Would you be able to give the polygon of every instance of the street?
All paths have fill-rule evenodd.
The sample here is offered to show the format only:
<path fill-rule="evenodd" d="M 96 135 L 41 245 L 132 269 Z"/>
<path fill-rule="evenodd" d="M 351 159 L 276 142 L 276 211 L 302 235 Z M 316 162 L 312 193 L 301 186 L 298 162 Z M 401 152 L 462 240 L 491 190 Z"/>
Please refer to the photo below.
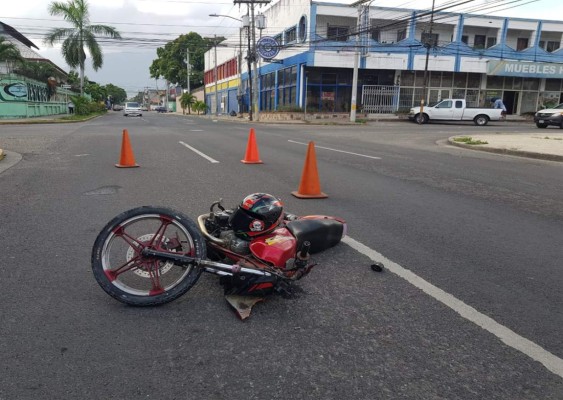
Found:
<path fill-rule="evenodd" d="M 531 124 L 492 123 L 488 126 L 383 122 L 357 126 L 263 125 L 148 112 L 141 117 L 124 117 L 117 111 L 82 124 L 0 125 L 0 147 L 22 155 L 22 160 L 0 174 L 0 264 L 2 275 L 0 341 L 0 400 L 23 399 L 549 399 L 563 399 L 563 249 L 563 163 L 478 152 L 447 145 L 448 136 L 504 132 L 527 132 L 537 129 Z M 221 197 L 228 207 L 235 207 L 248 193 L 268 192 L 281 198 L 287 211 L 300 215 L 315 214 L 336 215 L 348 221 L 348 237 L 345 242 L 315 256 L 319 265 L 297 285 L 297 293 L 289 300 L 276 295 L 255 306 L 249 320 L 240 322 L 224 300 L 217 277 L 205 274 L 186 295 L 168 305 L 151 308 L 126 307 L 105 294 L 92 275 L 90 264 L 92 246 L 99 231 L 115 215 L 140 205 L 173 207 L 194 219 Z M 321 188 L 328 198 L 301 200 L 291 195 L 299 186 L 308 142 L 314 140 Z M 138 168 L 117 168 L 123 129 L 128 130 Z M 254 126 L 262 164 L 242 164 L 250 128 Z M 375 261 L 384 261 L 387 268 L 380 274 L 368 268 Z"/>

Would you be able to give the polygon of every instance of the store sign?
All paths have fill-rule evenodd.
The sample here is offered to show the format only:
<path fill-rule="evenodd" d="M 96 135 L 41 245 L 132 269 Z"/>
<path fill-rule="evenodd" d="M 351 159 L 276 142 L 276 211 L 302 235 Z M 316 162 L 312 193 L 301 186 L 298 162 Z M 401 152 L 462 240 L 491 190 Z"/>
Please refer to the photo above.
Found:
<path fill-rule="evenodd" d="M 262 37 L 256 44 L 257 51 L 260 56 L 265 59 L 268 60 L 272 59 L 278 55 L 280 50 L 278 42 L 274 38 L 270 37 Z"/>
<path fill-rule="evenodd" d="M 529 78 L 563 78 L 563 64 L 527 62 L 507 61 L 496 61 L 490 60 L 488 63 L 487 74 L 493 76 L 509 76 Z"/>
<path fill-rule="evenodd" d="M 26 101 L 28 96 L 28 88 L 26 84 L 22 82 L 15 82 L 12 80 L 0 80 L 0 100 L 5 101 Z"/>

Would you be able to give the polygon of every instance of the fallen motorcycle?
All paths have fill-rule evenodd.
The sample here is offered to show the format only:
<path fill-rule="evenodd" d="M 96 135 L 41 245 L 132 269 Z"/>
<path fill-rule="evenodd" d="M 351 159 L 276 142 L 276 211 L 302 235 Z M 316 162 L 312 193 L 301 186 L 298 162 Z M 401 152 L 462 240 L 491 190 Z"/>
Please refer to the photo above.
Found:
<path fill-rule="evenodd" d="M 248 318 L 253 305 L 271 293 L 290 294 L 292 283 L 307 275 L 315 265 L 310 256 L 338 244 L 346 233 L 346 221 L 336 217 L 316 215 L 298 217 L 284 212 L 282 201 L 266 193 L 255 193 L 246 197 L 237 208 L 225 209 L 220 200 L 213 203 L 208 213 L 199 216 L 196 222 L 179 212 L 168 208 L 144 206 L 125 211 L 111 220 L 102 230 L 95 241 L 92 252 L 92 267 L 95 278 L 105 292 L 121 302 L 135 306 L 151 306 L 164 304 L 179 298 L 194 286 L 203 271 L 219 275 L 226 299 L 242 320 Z"/>

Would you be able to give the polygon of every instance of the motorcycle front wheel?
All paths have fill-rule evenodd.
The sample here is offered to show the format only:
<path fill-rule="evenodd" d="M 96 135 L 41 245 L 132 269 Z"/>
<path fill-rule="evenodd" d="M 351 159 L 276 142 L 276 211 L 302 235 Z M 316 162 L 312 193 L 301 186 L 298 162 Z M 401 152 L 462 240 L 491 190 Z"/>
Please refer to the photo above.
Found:
<path fill-rule="evenodd" d="M 164 304 L 173 301 L 187 292 L 199 279 L 202 269 L 194 265 L 178 265 L 171 261 L 164 261 L 141 255 L 144 248 L 202 259 L 206 257 L 205 242 L 196 224 L 189 218 L 176 211 L 166 208 L 144 206 L 126 211 L 112 219 L 102 230 L 96 239 L 93 247 L 91 260 L 94 277 L 105 292 L 121 302 L 135 306 L 151 306 Z"/>

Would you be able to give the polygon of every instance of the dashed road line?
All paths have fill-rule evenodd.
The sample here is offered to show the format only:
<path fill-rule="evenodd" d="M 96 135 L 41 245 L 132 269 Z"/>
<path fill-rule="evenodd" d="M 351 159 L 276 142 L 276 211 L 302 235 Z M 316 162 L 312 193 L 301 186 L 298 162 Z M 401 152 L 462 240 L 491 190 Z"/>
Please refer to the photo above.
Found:
<path fill-rule="evenodd" d="M 378 157 L 372 156 L 356 153 L 340 150 L 326 147 L 320 146 L 315 145 L 315 148 L 325 149 L 327 150 L 344 153 L 373 159 L 381 159 L 381 157 Z M 291 140 L 288 140 L 288 142 L 305 145 L 308 145 L 308 143 L 304 143 Z"/>
<path fill-rule="evenodd" d="M 487 315 L 483 314 L 450 294 L 437 287 L 415 274 L 411 271 L 395 263 L 376 251 L 355 240 L 350 237 L 345 237 L 342 241 L 360 253 L 375 261 L 383 263 L 386 269 L 404 279 L 430 296 L 453 310 L 466 319 L 474 323 L 494 335 L 507 345 L 521 352 L 536 361 L 541 363 L 551 372 L 563 378 L 563 359 L 556 356 L 535 343 L 519 335 L 510 329 L 498 323 Z"/>
<path fill-rule="evenodd" d="M 179 142 L 179 143 L 206 159 L 212 163 L 218 163 L 220 162 L 210 157 L 196 149 L 182 141 Z"/>

